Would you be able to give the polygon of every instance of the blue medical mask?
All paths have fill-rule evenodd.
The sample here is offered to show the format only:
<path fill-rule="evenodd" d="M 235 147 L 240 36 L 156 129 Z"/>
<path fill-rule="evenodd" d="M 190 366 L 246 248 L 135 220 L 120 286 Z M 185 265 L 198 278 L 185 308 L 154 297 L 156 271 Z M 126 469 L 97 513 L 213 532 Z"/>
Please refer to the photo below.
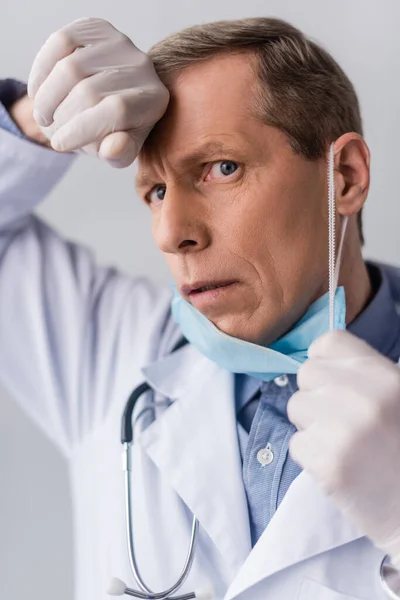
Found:
<path fill-rule="evenodd" d="M 175 288 L 172 306 L 172 313 L 175 321 L 179 324 L 185 338 L 203 354 L 220 366 L 234 373 L 245 373 L 251 376 L 259 378 L 265 381 L 269 381 L 282 374 L 296 373 L 300 365 L 306 360 L 308 349 L 312 342 L 329 329 L 329 292 L 313 303 L 300 321 L 286 334 L 268 347 L 258 345 L 232 337 L 220 330 L 188 302 L 181 297 Z M 344 288 L 340 287 L 336 291 L 334 325 L 335 329 L 345 329 L 345 320 L 346 310 Z"/>
<path fill-rule="evenodd" d="M 175 287 L 172 305 L 172 316 L 179 325 L 185 338 L 198 349 L 201 353 L 220 366 L 234 373 L 244 373 L 268 382 L 280 375 L 296 373 L 301 365 L 307 358 L 308 349 L 312 342 L 330 329 L 346 329 L 346 305 L 344 287 L 337 288 L 338 270 L 335 266 L 334 254 L 335 242 L 335 226 L 333 162 L 333 144 L 330 150 L 328 167 L 329 197 L 329 292 L 314 302 L 296 325 L 287 333 L 268 347 L 262 346 L 232 337 L 220 330 L 188 302 L 181 297 Z M 338 255 L 338 266 L 340 261 L 347 221 L 345 218 L 342 228 L 342 233 Z"/>

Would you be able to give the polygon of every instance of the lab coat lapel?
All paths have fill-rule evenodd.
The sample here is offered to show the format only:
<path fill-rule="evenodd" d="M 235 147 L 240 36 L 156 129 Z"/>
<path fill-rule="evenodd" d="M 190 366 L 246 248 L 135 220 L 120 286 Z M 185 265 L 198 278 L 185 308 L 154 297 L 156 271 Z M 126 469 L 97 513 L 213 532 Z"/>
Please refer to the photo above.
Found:
<path fill-rule="evenodd" d="M 218 548 L 232 572 L 232 577 L 237 573 L 251 550 L 246 497 L 242 481 L 241 462 L 237 438 L 234 392 L 234 377 L 201 355 L 193 346 L 187 345 L 180 350 L 144 369 L 145 377 L 152 387 L 175 402 L 156 419 L 140 436 L 139 442 L 193 513 Z"/>
<path fill-rule="evenodd" d="M 303 471 L 291 485 L 279 508 L 230 587 L 224 600 L 230 600 L 249 588 L 277 572 L 306 559 L 345 544 L 363 536 L 361 532 L 349 522 L 343 518 L 330 499 L 324 495 L 312 477 Z"/>

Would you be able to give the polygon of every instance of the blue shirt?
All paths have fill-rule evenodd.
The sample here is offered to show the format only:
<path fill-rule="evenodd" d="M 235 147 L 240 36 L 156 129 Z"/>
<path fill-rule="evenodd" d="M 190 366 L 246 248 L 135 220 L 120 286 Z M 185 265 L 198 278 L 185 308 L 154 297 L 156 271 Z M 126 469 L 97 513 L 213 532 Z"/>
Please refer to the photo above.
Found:
<path fill-rule="evenodd" d="M 268 524 L 291 484 L 301 470 L 288 454 L 288 443 L 295 430 L 294 426 L 288 421 L 286 408 L 288 400 L 297 389 L 296 375 L 283 376 L 267 383 L 247 376 L 235 375 L 235 396 L 238 418 L 238 433 L 243 467 L 243 480 L 247 496 L 252 543 L 255 544 Z M 357 319 L 350 325 L 349 330 L 354 334 L 364 339 L 377 350 L 394 361 L 398 361 L 400 354 L 400 321 L 385 272 L 370 264 L 369 269 L 376 293 L 372 301 Z M 26 85 L 12 80 L 2 80 L 0 84 L 0 127 L 20 137 L 24 137 L 8 113 L 8 107 L 26 92 Z M 261 453 L 267 448 L 266 454 Z"/>
<path fill-rule="evenodd" d="M 296 428 L 288 421 L 286 408 L 289 398 L 298 389 L 295 375 L 284 375 L 270 382 L 265 382 L 242 375 L 235 375 L 235 396 L 238 418 L 238 436 L 242 458 L 243 480 L 248 502 L 250 529 L 253 546 L 256 543 L 271 519 L 293 481 L 301 471 L 300 467 L 293 461 L 288 452 L 289 441 Z M 376 291 L 372 301 L 348 328 L 350 332 L 362 338 L 378 351 L 394 361 L 398 361 L 400 356 L 400 318 L 393 299 L 387 275 L 384 271 L 373 265 L 368 265 L 373 286 Z"/>

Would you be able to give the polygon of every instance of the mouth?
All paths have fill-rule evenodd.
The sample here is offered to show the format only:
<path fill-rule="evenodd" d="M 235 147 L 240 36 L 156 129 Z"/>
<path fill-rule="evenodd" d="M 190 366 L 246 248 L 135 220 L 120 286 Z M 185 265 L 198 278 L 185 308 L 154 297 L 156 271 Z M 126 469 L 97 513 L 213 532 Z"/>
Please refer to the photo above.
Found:
<path fill-rule="evenodd" d="M 229 280 L 231 281 L 211 281 L 197 282 L 192 285 L 186 286 L 182 286 L 181 291 L 182 295 L 196 308 L 205 315 L 210 318 L 218 312 L 225 312 L 230 303 L 235 295 L 235 290 L 240 288 L 238 281 Z"/>
<path fill-rule="evenodd" d="M 197 296 L 197 295 L 216 290 L 223 288 L 229 287 L 238 282 L 234 281 L 226 281 L 224 282 L 196 282 L 192 285 L 185 285 L 181 287 L 181 292 L 183 296 L 190 297 Z"/>

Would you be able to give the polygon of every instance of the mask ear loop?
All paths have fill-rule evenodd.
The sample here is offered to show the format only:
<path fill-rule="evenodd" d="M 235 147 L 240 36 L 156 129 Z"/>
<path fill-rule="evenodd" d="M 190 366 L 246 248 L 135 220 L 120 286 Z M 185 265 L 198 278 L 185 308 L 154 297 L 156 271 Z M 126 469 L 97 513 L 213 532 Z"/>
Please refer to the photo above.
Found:
<path fill-rule="evenodd" d="M 335 329 L 335 298 L 338 281 L 346 228 L 347 228 L 348 216 L 344 217 L 342 224 L 341 238 L 338 253 L 337 262 L 335 256 L 336 252 L 336 213 L 335 192 L 334 169 L 334 144 L 332 143 L 330 147 L 328 161 L 328 200 L 329 252 L 329 330 L 332 331 Z"/>

